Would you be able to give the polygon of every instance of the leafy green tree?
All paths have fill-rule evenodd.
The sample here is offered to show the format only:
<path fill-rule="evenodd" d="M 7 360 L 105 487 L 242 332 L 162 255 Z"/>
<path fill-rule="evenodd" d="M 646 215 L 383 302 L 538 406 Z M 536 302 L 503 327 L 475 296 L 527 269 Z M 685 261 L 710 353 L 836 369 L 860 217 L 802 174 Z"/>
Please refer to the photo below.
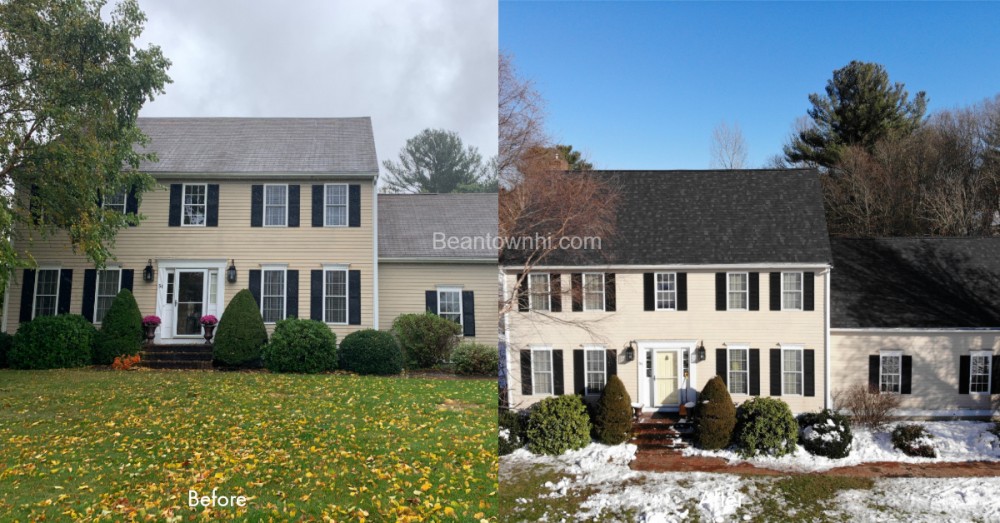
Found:
<path fill-rule="evenodd" d="M 109 255 L 109 247 L 119 229 L 138 219 L 102 209 L 98 204 L 100 194 L 135 189 L 137 194 L 154 186 L 152 178 L 137 171 L 140 161 L 156 159 L 135 149 L 147 140 L 135 124 L 140 108 L 171 81 L 165 72 L 170 63 L 155 44 L 141 50 L 133 43 L 142 31 L 145 17 L 136 0 L 121 0 L 106 21 L 101 16 L 102 2 L 83 0 L 8 0 L 0 3 L 0 185 L 13 188 L 17 198 L 4 198 L 0 204 L 0 274 L 6 274 L 21 262 L 11 243 L 16 223 L 35 223 L 44 235 L 59 230 L 67 233 L 74 247 L 101 266 Z"/>
<path fill-rule="evenodd" d="M 387 160 L 382 163 L 387 172 L 385 191 L 396 193 L 441 193 L 464 192 L 487 192 L 491 185 L 495 191 L 496 183 L 477 149 L 472 146 L 465 147 L 459 135 L 455 132 L 436 129 L 426 129 L 417 135 L 409 139 L 399 153 L 398 162 Z"/>
<path fill-rule="evenodd" d="M 903 83 L 890 83 L 888 74 L 881 64 L 853 61 L 846 66 L 835 71 L 827 84 L 825 97 L 815 93 L 808 95 L 812 108 L 807 111 L 812 123 L 796 133 L 783 149 L 788 162 L 831 167 L 837 164 L 845 147 L 857 144 L 871 151 L 881 139 L 907 136 L 922 124 L 927 101 L 924 91 L 919 92 L 911 99 Z"/>
<path fill-rule="evenodd" d="M 583 156 L 582 152 L 574 150 L 572 145 L 556 145 L 555 148 L 559 158 L 566 161 L 568 165 L 567 171 L 588 171 L 593 170 L 593 164 L 587 161 Z"/>

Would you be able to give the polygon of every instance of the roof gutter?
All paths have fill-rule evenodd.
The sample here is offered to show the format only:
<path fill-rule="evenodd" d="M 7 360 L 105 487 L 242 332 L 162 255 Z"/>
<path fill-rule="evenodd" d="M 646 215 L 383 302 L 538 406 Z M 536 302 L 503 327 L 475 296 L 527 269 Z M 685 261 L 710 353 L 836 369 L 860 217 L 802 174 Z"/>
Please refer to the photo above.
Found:
<path fill-rule="evenodd" d="M 496 265 L 496 258 L 491 258 L 455 257 L 454 258 L 446 257 L 425 257 L 427 258 L 417 257 L 410 258 L 402 257 L 381 257 L 377 260 L 382 263 L 407 263 L 430 264 L 436 263 L 449 264 L 479 264 Z"/>
<path fill-rule="evenodd" d="M 566 271 L 583 270 L 605 270 L 612 269 L 635 270 L 699 270 L 722 269 L 748 269 L 758 270 L 781 269 L 808 269 L 827 270 L 832 268 L 831 263 L 808 262 L 804 263 L 756 263 L 734 264 L 660 264 L 656 265 L 650 264 L 590 264 L 582 263 L 578 265 L 533 265 L 531 270 L 562 270 Z M 500 269 L 506 271 L 519 271 L 524 270 L 523 264 L 501 264 Z"/>
<path fill-rule="evenodd" d="M 237 180 L 276 179 L 320 180 L 339 179 L 370 179 L 377 180 L 377 173 L 363 172 L 166 172 L 146 171 L 138 170 L 159 179 L 203 180 L 208 179 Z"/>

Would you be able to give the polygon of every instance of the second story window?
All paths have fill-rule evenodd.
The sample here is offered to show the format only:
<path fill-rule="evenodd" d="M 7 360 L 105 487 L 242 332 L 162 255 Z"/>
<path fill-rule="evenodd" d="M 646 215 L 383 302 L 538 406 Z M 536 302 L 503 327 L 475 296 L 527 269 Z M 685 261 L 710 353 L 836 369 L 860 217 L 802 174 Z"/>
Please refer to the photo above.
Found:
<path fill-rule="evenodd" d="M 656 293 L 655 298 L 656 310 L 676 310 L 676 273 L 656 273 Z"/>
<path fill-rule="evenodd" d="M 125 190 L 113 194 L 109 194 L 104 197 L 102 201 L 102 207 L 106 209 L 110 209 L 118 212 L 124 215 L 127 211 L 126 205 L 127 199 Z"/>
<path fill-rule="evenodd" d="M 749 292 L 748 273 L 728 273 L 728 310 L 748 310 L 748 296 Z"/>
<path fill-rule="evenodd" d="M 584 311 L 601 311 L 605 310 L 604 273 L 583 273 L 583 307 Z"/>
<path fill-rule="evenodd" d="M 348 224 L 348 186 L 345 184 L 327 184 L 325 187 L 324 225 L 330 227 L 346 227 Z"/>
<path fill-rule="evenodd" d="M 529 282 L 530 310 L 543 311 L 547 311 L 551 310 L 551 303 L 549 273 L 537 274 L 533 273 L 528 276 Z"/>
<path fill-rule="evenodd" d="M 206 203 L 207 185 L 191 185 L 185 184 L 183 188 L 183 225 L 188 226 L 206 226 Z"/>
<path fill-rule="evenodd" d="M 264 185 L 264 226 L 278 226 L 282 227 L 287 225 L 288 195 L 288 189 L 287 185 Z"/>
<path fill-rule="evenodd" d="M 782 310 L 802 310 L 803 298 L 802 300 L 803 280 L 803 273 L 798 272 L 792 273 L 782 273 Z"/>

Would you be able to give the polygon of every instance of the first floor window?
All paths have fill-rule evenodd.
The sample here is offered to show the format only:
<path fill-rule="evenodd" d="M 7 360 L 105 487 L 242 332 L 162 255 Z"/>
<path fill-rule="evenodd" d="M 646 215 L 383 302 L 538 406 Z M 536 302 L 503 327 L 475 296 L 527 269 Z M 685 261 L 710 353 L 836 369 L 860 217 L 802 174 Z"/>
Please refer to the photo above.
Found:
<path fill-rule="evenodd" d="M 529 274 L 529 284 L 530 310 L 547 311 L 551 310 L 550 301 L 550 285 L 549 274 L 544 273 L 542 274 Z"/>
<path fill-rule="evenodd" d="M 656 310 L 676 310 L 676 273 L 656 273 L 656 294 L 655 298 L 656 304 Z"/>
<path fill-rule="evenodd" d="M 802 297 L 803 273 L 799 272 L 793 273 L 782 273 L 782 310 L 802 310 Z"/>
<path fill-rule="evenodd" d="M 265 323 L 274 323 L 285 318 L 285 269 L 271 270 L 264 269 L 262 272 L 263 283 L 262 288 L 262 315 Z"/>
<path fill-rule="evenodd" d="M 264 226 L 285 226 L 287 215 L 287 185 L 264 185 Z"/>
<path fill-rule="evenodd" d="M 782 373 L 783 377 L 782 390 L 782 394 L 787 395 L 801 395 L 803 392 L 803 353 L 801 349 L 782 349 L 782 360 L 783 366 Z"/>
<path fill-rule="evenodd" d="M 902 357 L 900 353 L 882 353 L 880 356 L 880 367 L 879 392 L 896 394 L 900 393 L 901 373 L 901 363 Z"/>
<path fill-rule="evenodd" d="M 347 324 L 347 270 L 338 270 L 326 270 L 324 273 L 324 321 L 330 323 Z"/>
<path fill-rule="evenodd" d="M 438 315 L 444 318 L 449 319 L 461 325 L 462 323 L 462 314 L 461 289 L 442 288 L 438 290 Z"/>
<path fill-rule="evenodd" d="M 35 296 L 33 317 L 55 315 L 57 310 L 60 269 L 41 269 L 37 271 L 35 286 Z"/>
<path fill-rule="evenodd" d="M 731 348 L 728 350 L 729 364 L 728 378 L 729 386 L 729 392 L 732 394 L 748 394 L 748 377 L 749 373 L 748 352 L 748 348 Z"/>
<path fill-rule="evenodd" d="M 990 384 L 991 355 L 987 354 L 972 354 L 971 359 L 970 388 L 970 393 L 990 393 Z"/>
<path fill-rule="evenodd" d="M 748 291 L 749 287 L 748 280 L 748 273 L 728 273 L 728 310 L 748 310 Z"/>
<path fill-rule="evenodd" d="M 585 385 L 587 394 L 596 394 L 602 391 L 606 382 L 606 361 L 605 350 L 601 347 L 592 347 L 585 349 L 585 369 L 586 367 Z"/>
<path fill-rule="evenodd" d="M 532 387 L 534 394 L 553 394 L 553 377 L 552 354 L 551 349 L 546 348 L 544 349 L 531 349 L 532 373 L 533 384 Z"/>
<path fill-rule="evenodd" d="M 605 307 L 604 286 L 604 273 L 585 273 L 583 276 L 583 307 L 585 311 L 603 311 Z"/>
<path fill-rule="evenodd" d="M 329 184 L 325 186 L 325 226 L 347 226 L 348 206 L 348 192 L 347 185 L 343 184 Z"/>
<path fill-rule="evenodd" d="M 121 269 L 97 270 L 96 292 L 94 314 L 94 323 L 101 323 L 120 289 L 120 281 Z"/>
<path fill-rule="evenodd" d="M 188 226 L 204 226 L 206 217 L 207 185 L 183 185 L 183 225 Z"/>

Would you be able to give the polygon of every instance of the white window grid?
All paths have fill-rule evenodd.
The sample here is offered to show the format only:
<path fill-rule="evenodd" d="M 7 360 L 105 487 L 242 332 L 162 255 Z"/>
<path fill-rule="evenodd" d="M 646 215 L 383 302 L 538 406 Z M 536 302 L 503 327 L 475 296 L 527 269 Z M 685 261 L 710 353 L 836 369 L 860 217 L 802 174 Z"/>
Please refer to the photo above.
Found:
<path fill-rule="evenodd" d="M 94 311 L 94 324 L 100 324 L 111 306 L 120 289 L 121 283 L 121 268 L 110 268 L 112 269 L 96 270 L 96 279 Z"/>
<path fill-rule="evenodd" d="M 531 348 L 532 376 L 532 390 L 535 395 L 545 394 L 549 395 L 554 394 L 554 373 L 552 353 L 551 347 L 538 347 L 536 348 Z"/>
<path fill-rule="evenodd" d="M 348 186 L 345 184 L 326 184 L 324 187 L 324 225 L 328 227 L 346 227 L 348 224 L 349 202 L 348 193 Z"/>
<path fill-rule="evenodd" d="M 275 323 L 285 318 L 286 290 L 286 285 L 287 281 L 285 268 L 262 268 L 261 296 L 261 313 L 265 323 Z"/>
<path fill-rule="evenodd" d="M 803 294 L 804 274 L 801 272 L 791 272 L 789 273 L 781 273 L 782 292 L 781 297 L 781 310 L 803 310 Z"/>
<path fill-rule="evenodd" d="M 453 321 L 461 326 L 463 313 L 462 309 L 461 288 L 443 287 L 437 288 L 437 295 L 438 315 L 442 317 Z"/>
<path fill-rule="evenodd" d="M 529 310 L 546 311 L 551 311 L 551 297 L 550 276 L 548 273 L 528 274 L 529 306 Z"/>
<path fill-rule="evenodd" d="M 743 272 L 738 273 L 727 273 L 727 296 L 728 310 L 748 310 L 749 298 L 749 273 Z"/>
<path fill-rule="evenodd" d="M 106 209 L 110 209 L 125 215 L 127 211 L 127 193 L 124 189 L 117 192 L 105 195 L 102 200 L 102 207 Z"/>
<path fill-rule="evenodd" d="M 803 348 L 781 348 L 782 360 L 782 395 L 802 395 L 804 384 L 804 373 Z"/>
<path fill-rule="evenodd" d="M 325 269 L 324 272 L 323 298 L 324 302 L 324 322 L 331 324 L 347 324 L 348 318 L 348 269 Z"/>
<path fill-rule="evenodd" d="M 879 389 L 880 393 L 899 394 L 901 391 L 901 374 L 902 354 L 898 352 L 884 352 L 879 355 L 880 362 L 879 375 Z"/>
<path fill-rule="evenodd" d="M 263 226 L 268 227 L 283 227 L 287 226 L 288 220 L 288 202 L 289 196 L 288 185 L 284 184 L 264 184 Z"/>
<path fill-rule="evenodd" d="M 32 306 L 32 317 L 57 315 L 58 310 L 58 298 L 61 275 L 61 269 L 57 268 L 39 268 L 36 273 L 34 293 L 34 300 Z"/>
<path fill-rule="evenodd" d="M 676 273 L 655 273 L 655 310 L 676 310 L 677 305 L 676 296 Z"/>
<path fill-rule="evenodd" d="M 606 372 L 606 360 L 607 356 L 605 348 L 601 346 L 586 346 L 584 349 L 585 371 L 585 394 L 598 394 L 602 391 L 606 384 L 607 377 Z"/>
<path fill-rule="evenodd" d="M 207 184 L 183 184 L 182 209 L 182 226 L 206 226 L 207 208 Z"/>
<path fill-rule="evenodd" d="M 975 352 L 970 355 L 970 388 L 969 390 L 971 394 L 989 394 L 991 389 L 991 372 L 992 354 L 983 352 Z"/>
<path fill-rule="evenodd" d="M 583 297 L 583 311 L 605 311 L 605 290 L 604 273 L 585 273 L 582 275 Z"/>
<path fill-rule="evenodd" d="M 729 392 L 732 394 L 749 394 L 749 347 L 736 346 L 734 347 L 729 347 L 727 351 L 728 359 L 728 374 Z"/>

